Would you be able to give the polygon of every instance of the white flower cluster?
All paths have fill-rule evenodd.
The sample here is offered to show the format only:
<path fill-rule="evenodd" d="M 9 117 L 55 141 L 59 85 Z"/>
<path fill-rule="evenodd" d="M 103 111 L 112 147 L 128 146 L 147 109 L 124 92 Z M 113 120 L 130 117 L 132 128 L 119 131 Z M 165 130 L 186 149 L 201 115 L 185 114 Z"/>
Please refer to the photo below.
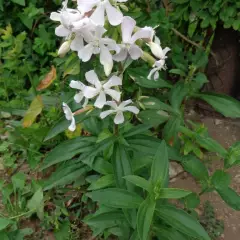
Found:
<path fill-rule="evenodd" d="M 68 8 L 68 0 L 64 0 L 62 9 L 58 12 L 52 12 L 50 18 L 54 21 L 61 23 L 55 30 L 56 35 L 64 38 L 64 42 L 59 49 L 58 54 L 63 57 L 70 50 L 77 52 L 79 57 L 83 62 L 87 62 L 91 59 L 93 55 L 99 55 L 101 65 L 103 65 L 104 71 L 108 79 L 107 81 L 100 81 L 93 69 L 85 74 L 86 80 L 90 85 L 86 87 L 82 82 L 71 80 L 70 87 L 76 89 L 77 93 L 73 99 L 78 103 L 83 101 L 83 108 L 88 104 L 89 99 L 95 99 L 94 107 L 102 109 L 105 106 L 110 106 L 111 110 L 104 111 L 99 115 L 102 119 L 111 114 L 116 114 L 114 120 L 115 124 L 120 124 L 124 122 L 124 117 L 123 112 L 128 111 L 138 115 L 139 111 L 135 106 L 128 106 L 133 102 L 129 100 L 121 102 L 121 93 L 119 89 L 122 84 L 122 78 L 111 73 L 113 68 L 114 62 L 122 62 L 129 58 L 133 60 L 137 60 L 143 55 L 143 51 L 136 43 L 137 40 L 141 39 L 147 42 L 154 56 L 158 58 L 155 63 L 149 75 L 149 80 L 154 73 L 154 80 L 158 79 L 159 75 L 158 71 L 166 69 L 166 54 L 170 49 L 168 48 L 162 49 L 160 45 L 160 41 L 155 35 L 155 40 L 153 43 L 154 31 L 151 27 L 140 28 L 136 29 L 136 21 L 130 17 L 124 17 L 118 7 L 118 3 L 126 2 L 129 0 L 77 0 L 77 9 Z M 118 43 L 105 35 L 107 30 L 104 27 L 106 20 L 113 26 L 121 24 L 122 42 Z M 71 123 L 69 130 L 74 131 L 76 127 L 74 115 L 66 103 L 63 103 L 63 109 L 66 117 Z M 106 101 L 109 96 L 112 101 Z"/>

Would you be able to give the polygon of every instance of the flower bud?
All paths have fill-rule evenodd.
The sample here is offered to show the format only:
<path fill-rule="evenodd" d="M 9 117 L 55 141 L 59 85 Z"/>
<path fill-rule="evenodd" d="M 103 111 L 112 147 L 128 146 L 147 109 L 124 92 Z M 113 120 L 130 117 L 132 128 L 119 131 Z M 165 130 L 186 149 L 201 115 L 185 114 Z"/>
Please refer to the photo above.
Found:
<path fill-rule="evenodd" d="M 151 42 L 148 44 L 151 50 L 152 54 L 156 57 L 160 59 L 164 57 L 163 51 L 160 45 L 154 42 Z"/>
<path fill-rule="evenodd" d="M 60 47 L 58 51 L 58 55 L 61 57 L 63 57 L 67 54 L 65 53 L 68 53 L 70 49 L 70 46 L 71 42 L 69 41 L 65 41 Z"/>

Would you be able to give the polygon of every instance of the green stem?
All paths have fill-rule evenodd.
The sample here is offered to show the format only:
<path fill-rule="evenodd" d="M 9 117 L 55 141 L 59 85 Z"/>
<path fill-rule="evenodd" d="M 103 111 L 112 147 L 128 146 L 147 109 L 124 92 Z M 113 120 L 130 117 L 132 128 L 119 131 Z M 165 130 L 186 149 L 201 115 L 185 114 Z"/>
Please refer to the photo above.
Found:
<path fill-rule="evenodd" d="M 31 210 L 27 212 L 14 216 L 9 218 L 10 220 L 22 217 L 23 216 L 27 215 L 36 211 L 36 209 L 32 209 L 34 210 Z"/>

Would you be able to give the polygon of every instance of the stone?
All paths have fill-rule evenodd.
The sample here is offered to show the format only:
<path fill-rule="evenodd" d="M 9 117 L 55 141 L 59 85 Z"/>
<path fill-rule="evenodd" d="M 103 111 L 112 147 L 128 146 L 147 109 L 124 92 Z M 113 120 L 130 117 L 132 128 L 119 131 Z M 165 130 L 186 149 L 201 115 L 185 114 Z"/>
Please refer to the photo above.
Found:
<path fill-rule="evenodd" d="M 170 179 L 173 179 L 174 178 L 181 173 L 184 172 L 184 171 L 181 165 L 175 162 L 170 162 L 169 171 L 169 175 Z"/>

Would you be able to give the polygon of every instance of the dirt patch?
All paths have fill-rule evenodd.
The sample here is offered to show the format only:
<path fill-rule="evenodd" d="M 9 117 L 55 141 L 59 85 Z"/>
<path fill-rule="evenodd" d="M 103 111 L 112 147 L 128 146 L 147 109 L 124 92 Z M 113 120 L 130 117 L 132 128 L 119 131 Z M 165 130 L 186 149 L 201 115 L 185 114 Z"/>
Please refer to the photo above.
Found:
<path fill-rule="evenodd" d="M 201 196 L 201 202 L 210 201 L 215 209 L 216 213 L 218 219 L 224 221 L 225 229 L 223 234 L 220 239 L 223 240 L 240 240 L 240 212 L 233 210 L 229 207 L 223 201 L 215 191 L 211 193 L 207 193 Z M 218 119 L 210 117 L 202 117 L 198 116 L 198 120 L 201 119 L 201 122 L 205 124 L 206 127 L 208 127 L 210 135 L 225 147 L 227 148 L 237 141 L 240 141 L 240 121 L 224 119 Z M 187 175 L 183 175 L 185 176 L 179 177 L 174 183 L 170 184 L 174 187 L 186 189 L 199 193 L 201 191 L 200 187 L 191 176 Z M 229 170 L 232 177 L 232 183 L 231 187 L 240 194 L 240 165 L 239 167 L 235 167 Z M 211 173 L 217 169 L 221 168 L 222 164 L 218 159 L 210 165 L 209 169 Z"/>

